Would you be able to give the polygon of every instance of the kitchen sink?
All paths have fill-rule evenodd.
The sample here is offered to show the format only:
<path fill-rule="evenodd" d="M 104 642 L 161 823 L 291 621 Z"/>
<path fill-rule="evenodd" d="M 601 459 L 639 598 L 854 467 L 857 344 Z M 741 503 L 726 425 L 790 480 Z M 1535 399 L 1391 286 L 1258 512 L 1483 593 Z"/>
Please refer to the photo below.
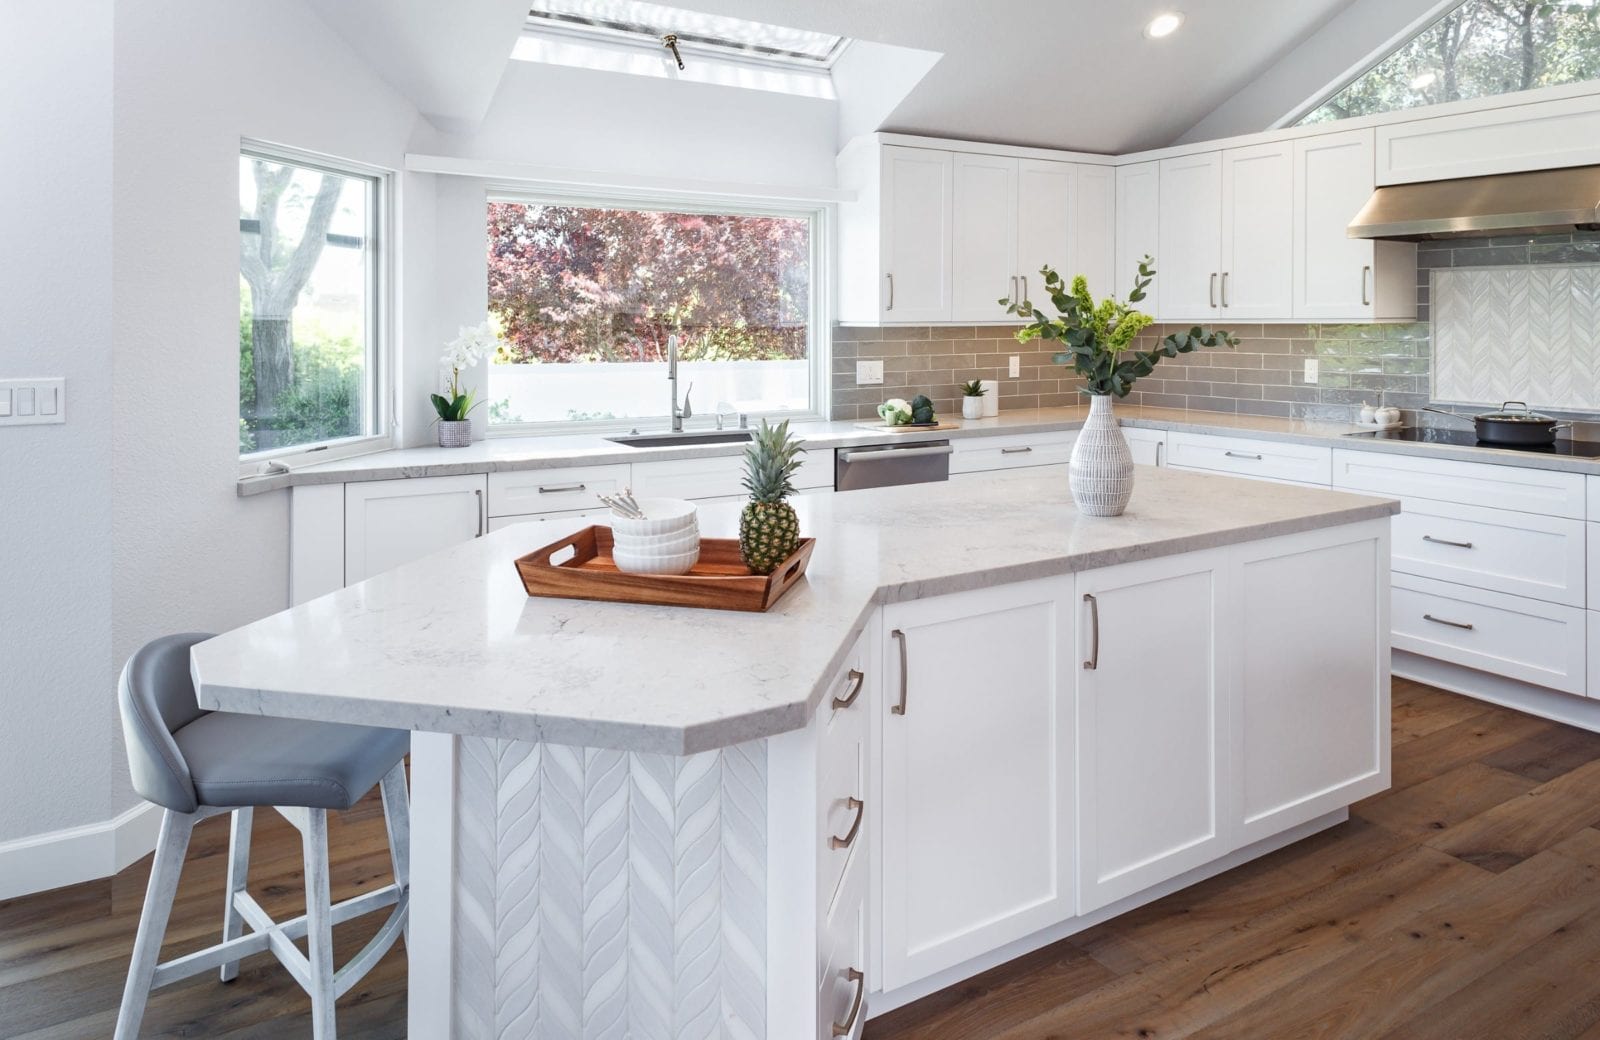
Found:
<path fill-rule="evenodd" d="M 752 431 L 746 430 L 731 431 L 716 431 L 680 433 L 659 433 L 607 438 L 610 442 L 632 447 L 669 447 L 748 442 L 752 436 Z"/>

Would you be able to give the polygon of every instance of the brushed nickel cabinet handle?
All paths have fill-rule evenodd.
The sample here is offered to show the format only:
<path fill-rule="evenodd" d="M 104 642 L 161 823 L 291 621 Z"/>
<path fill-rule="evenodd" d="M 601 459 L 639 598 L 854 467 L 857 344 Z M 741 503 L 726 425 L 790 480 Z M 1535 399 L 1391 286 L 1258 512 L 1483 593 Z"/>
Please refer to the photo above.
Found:
<path fill-rule="evenodd" d="M 1472 549 L 1474 546 L 1472 542 L 1463 542 L 1439 538 L 1429 535 L 1423 535 L 1422 540 L 1427 542 L 1466 549 Z"/>
<path fill-rule="evenodd" d="M 886 277 L 888 285 L 888 297 L 887 304 L 885 308 L 886 311 L 892 311 L 894 306 L 894 283 L 892 273 L 886 273 Z"/>
<path fill-rule="evenodd" d="M 1210 276 L 1208 305 L 1212 308 L 1217 308 L 1217 290 L 1218 274 L 1213 272 Z"/>
<path fill-rule="evenodd" d="M 903 631 L 896 629 L 890 633 L 898 642 L 900 667 L 899 674 L 899 699 L 897 704 L 891 707 L 891 713 L 898 715 L 905 715 L 907 706 L 908 674 L 907 637 Z"/>
<path fill-rule="evenodd" d="M 865 991 L 864 974 L 855 968 L 848 968 L 845 974 L 846 980 L 856 984 L 857 990 L 845 1022 L 832 1024 L 832 1037 L 848 1037 L 853 1033 L 862 1009 Z"/>
<path fill-rule="evenodd" d="M 1369 264 L 1368 266 L 1363 266 L 1361 280 L 1362 302 L 1363 306 L 1370 306 L 1372 302 L 1370 296 L 1369 287 L 1372 268 Z"/>
<path fill-rule="evenodd" d="M 1156 441 L 1155 464 L 1159 468 L 1163 463 L 1163 457 L 1165 444 L 1164 441 Z"/>
<path fill-rule="evenodd" d="M 1226 457 L 1245 459 L 1259 461 L 1264 457 L 1260 454 L 1244 453 L 1229 450 L 1224 452 Z"/>
<path fill-rule="evenodd" d="M 864 816 L 864 802 L 860 799 L 850 796 L 847 800 L 847 807 L 856 814 L 852 824 L 844 836 L 829 836 L 829 848 L 835 850 L 850 848 L 856 839 Z"/>
<path fill-rule="evenodd" d="M 1430 614 L 1424 614 L 1423 619 L 1434 623 L 1469 631 L 1474 629 L 1474 625 L 1470 623 L 1464 623 L 1435 617 Z"/>
<path fill-rule="evenodd" d="M 540 485 L 536 488 L 539 494 L 553 494 L 581 492 L 587 489 L 585 483 L 572 483 L 559 485 Z"/>
<path fill-rule="evenodd" d="M 1020 303 L 1021 299 L 1018 293 L 1018 278 L 1014 275 L 1008 278 L 1010 298 L 1014 303 Z"/>
<path fill-rule="evenodd" d="M 850 669 L 848 673 L 850 684 L 848 693 L 843 697 L 834 697 L 831 702 L 833 710 L 840 710 L 850 707 L 858 698 L 864 683 L 864 673 L 856 669 Z"/>
<path fill-rule="evenodd" d="M 1027 276 L 1021 276 L 1022 294 L 1022 299 L 1027 302 L 1029 295 Z"/>
<path fill-rule="evenodd" d="M 1223 272 L 1221 276 L 1221 306 L 1225 308 L 1229 307 L 1228 290 L 1228 283 L 1230 272 Z"/>
<path fill-rule="evenodd" d="M 1022 446 L 1024 447 L 1002 448 L 1001 452 L 1002 455 L 1029 453 L 1033 450 L 1031 446 Z"/>
<path fill-rule="evenodd" d="M 474 492 L 477 500 L 478 528 L 475 537 L 480 538 L 484 536 L 485 520 L 484 493 L 480 488 Z"/>
<path fill-rule="evenodd" d="M 1091 649 L 1089 659 L 1083 662 L 1083 670 L 1097 670 L 1098 666 L 1100 635 L 1100 625 L 1097 600 L 1094 595 L 1085 593 L 1082 600 L 1089 605 L 1091 617 Z"/>

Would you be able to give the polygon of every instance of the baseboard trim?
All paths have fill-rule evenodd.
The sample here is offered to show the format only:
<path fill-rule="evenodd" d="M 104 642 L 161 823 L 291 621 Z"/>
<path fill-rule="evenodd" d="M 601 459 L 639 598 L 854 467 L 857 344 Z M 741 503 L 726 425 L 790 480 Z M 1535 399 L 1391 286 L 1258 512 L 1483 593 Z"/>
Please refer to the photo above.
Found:
<path fill-rule="evenodd" d="M 109 820 L 22 838 L 0 844 L 0 901 L 114 875 L 154 849 L 162 815 L 159 806 L 142 802 Z"/>
<path fill-rule="evenodd" d="M 1392 675 L 1408 679 L 1543 718 L 1600 733 L 1600 701 L 1580 695 L 1547 689 L 1505 677 L 1396 649 L 1392 653 Z"/>

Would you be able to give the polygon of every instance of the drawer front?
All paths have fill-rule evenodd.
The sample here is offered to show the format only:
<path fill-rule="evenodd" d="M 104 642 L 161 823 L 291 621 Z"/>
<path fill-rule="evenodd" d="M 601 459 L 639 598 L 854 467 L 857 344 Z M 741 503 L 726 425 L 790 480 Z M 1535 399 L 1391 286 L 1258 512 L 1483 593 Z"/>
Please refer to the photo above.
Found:
<path fill-rule="evenodd" d="M 1585 478 L 1580 474 L 1499 465 L 1341 449 L 1334 452 L 1334 487 L 1369 492 L 1402 499 L 1420 498 L 1577 519 L 1585 518 Z"/>
<path fill-rule="evenodd" d="M 1076 434 L 1071 431 L 1045 434 L 968 438 L 953 438 L 952 443 L 954 450 L 950 462 L 950 473 L 956 474 L 1064 464 L 1069 461 Z"/>
<path fill-rule="evenodd" d="M 1418 499 L 1406 499 L 1403 511 L 1392 520 L 1392 558 L 1395 571 L 1578 607 L 1586 604 L 1585 523 L 1576 520 Z"/>
<path fill-rule="evenodd" d="M 819 958 L 817 1036 L 822 1040 L 835 1040 L 842 1037 L 854 1040 L 862 1036 L 867 1014 L 867 992 L 870 982 L 866 977 L 867 922 L 865 910 L 866 871 L 855 866 L 849 873 L 841 890 L 841 897 L 825 919 L 818 943 Z"/>
<path fill-rule="evenodd" d="M 1168 465 L 1177 468 L 1193 469 L 1325 486 L 1331 482 L 1331 449 L 1310 445 L 1215 436 L 1173 431 L 1167 437 Z"/>
<path fill-rule="evenodd" d="M 832 907 L 847 866 L 862 858 L 856 851 L 867 844 L 866 807 L 867 727 L 869 692 L 866 688 L 866 640 L 859 640 L 838 677 L 830 685 L 827 699 L 818 711 L 824 715 L 819 766 L 818 879 L 820 906 Z"/>
<path fill-rule="evenodd" d="M 741 455 L 641 463 L 633 465 L 633 489 L 636 497 L 656 496 L 698 500 L 737 496 L 743 493 L 741 483 L 744 473 L 744 461 Z M 809 463 L 801 466 L 802 471 L 812 468 Z"/>
<path fill-rule="evenodd" d="M 1588 668 L 1587 695 L 1591 698 L 1600 698 L 1600 652 L 1589 654 Z M 1600 646 L 1600 619 L 1600 611 L 1586 611 L 1588 632 L 1588 641 L 1590 646 Z"/>
<path fill-rule="evenodd" d="M 616 494 L 629 484 L 629 465 L 607 465 L 590 467 L 569 467 L 489 473 L 488 477 L 489 513 L 490 517 L 521 516 L 541 513 L 572 512 L 603 508 L 597 496 Z"/>
<path fill-rule="evenodd" d="M 540 524 L 551 521 L 580 518 L 594 518 L 596 523 L 601 523 L 609 514 L 609 509 L 600 508 L 510 516 L 491 517 L 488 522 L 488 531 L 493 532 L 517 525 Z M 552 540 L 557 536 L 551 535 L 546 541 Z"/>
<path fill-rule="evenodd" d="M 1600 521 L 1600 477 L 1590 476 L 1585 478 L 1587 503 L 1586 510 L 1586 517 L 1592 520 Z"/>
<path fill-rule="evenodd" d="M 1586 687 L 1586 610 L 1401 574 L 1393 575 L 1392 647 L 1569 693 L 1584 694 Z"/>

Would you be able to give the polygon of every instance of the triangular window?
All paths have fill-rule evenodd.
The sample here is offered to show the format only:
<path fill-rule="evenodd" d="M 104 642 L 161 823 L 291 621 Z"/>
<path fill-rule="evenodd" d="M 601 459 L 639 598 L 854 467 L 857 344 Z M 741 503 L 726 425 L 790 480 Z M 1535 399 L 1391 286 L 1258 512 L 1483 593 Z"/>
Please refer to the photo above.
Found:
<path fill-rule="evenodd" d="M 1531 2 L 1527 0 L 1465 0 L 1297 121 L 1302 125 L 1600 79 L 1600 0 L 1569 0 L 1565 2 Z"/>

